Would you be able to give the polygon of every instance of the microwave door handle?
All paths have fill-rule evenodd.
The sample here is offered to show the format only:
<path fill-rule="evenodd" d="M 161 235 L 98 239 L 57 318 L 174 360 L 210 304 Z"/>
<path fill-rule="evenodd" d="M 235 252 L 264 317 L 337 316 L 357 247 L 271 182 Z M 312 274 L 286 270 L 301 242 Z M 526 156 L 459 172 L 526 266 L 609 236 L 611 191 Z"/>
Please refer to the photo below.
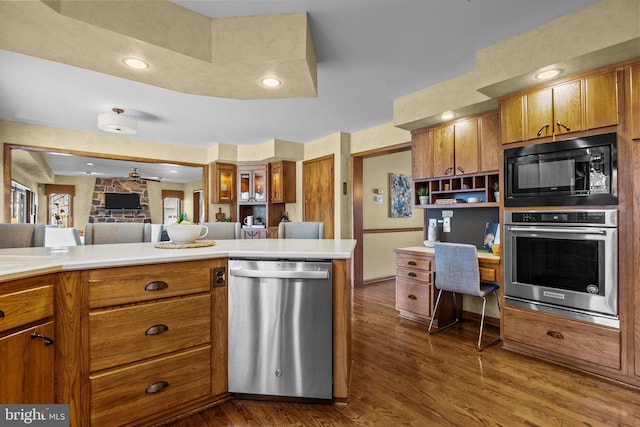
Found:
<path fill-rule="evenodd" d="M 533 228 L 511 227 L 507 227 L 507 230 L 512 231 L 540 232 L 560 233 L 569 234 L 575 234 L 577 233 L 589 235 L 606 235 L 608 231 L 604 230 L 590 230 L 566 228 L 543 228 L 537 227 Z"/>

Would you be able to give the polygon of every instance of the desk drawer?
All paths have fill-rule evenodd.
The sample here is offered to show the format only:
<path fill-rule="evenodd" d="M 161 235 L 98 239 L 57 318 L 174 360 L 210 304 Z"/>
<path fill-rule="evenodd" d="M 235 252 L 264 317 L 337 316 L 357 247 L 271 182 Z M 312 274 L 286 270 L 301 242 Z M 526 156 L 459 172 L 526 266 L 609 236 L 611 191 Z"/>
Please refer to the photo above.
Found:
<path fill-rule="evenodd" d="M 0 290 L 0 332 L 1 332 L 24 325 L 52 316 L 54 308 L 53 303 L 53 285 L 49 284 L 45 284 L 37 287 L 4 289 Z"/>
<path fill-rule="evenodd" d="M 210 357 L 211 353 L 210 345 L 202 348 L 196 349 L 141 363 L 95 376 L 90 377 L 91 400 L 91 425 L 102 426 L 128 425 L 132 422 L 189 402 L 210 393 L 211 379 Z"/>
<path fill-rule="evenodd" d="M 432 304 L 431 299 L 431 295 L 432 287 L 412 280 L 407 280 L 400 278 L 396 278 L 396 309 L 408 311 L 424 317 L 430 317 Z"/>
<path fill-rule="evenodd" d="M 91 270 L 89 274 L 89 282 L 90 286 L 89 297 L 90 308 L 95 308 L 151 300 L 208 291 L 211 286 L 211 268 L 213 264 L 208 261 L 168 263 L 145 266 L 126 267 Z"/>
<path fill-rule="evenodd" d="M 496 269 L 492 268 L 479 267 L 480 279 L 481 281 L 486 282 L 493 282 L 497 281 L 496 274 Z"/>
<path fill-rule="evenodd" d="M 433 273 L 429 271 L 418 270 L 414 269 L 402 268 L 397 268 L 397 278 L 400 278 L 409 280 L 413 280 L 421 282 L 425 284 L 433 284 Z"/>
<path fill-rule="evenodd" d="M 396 264 L 398 268 L 405 268 L 423 270 L 428 271 L 432 270 L 432 257 L 415 256 L 402 254 L 398 254 L 396 257 Z"/>
<path fill-rule="evenodd" d="M 90 336 L 90 370 L 95 371 L 199 345 L 210 342 L 210 294 L 188 297 L 94 312 L 89 314 Z"/>
<path fill-rule="evenodd" d="M 619 330 L 593 324 L 581 322 L 558 316 L 527 310 L 508 307 L 503 307 L 503 313 L 504 319 L 503 323 L 504 337 L 505 341 L 512 340 L 520 343 L 556 354 L 617 369 L 621 367 L 621 347 Z"/>

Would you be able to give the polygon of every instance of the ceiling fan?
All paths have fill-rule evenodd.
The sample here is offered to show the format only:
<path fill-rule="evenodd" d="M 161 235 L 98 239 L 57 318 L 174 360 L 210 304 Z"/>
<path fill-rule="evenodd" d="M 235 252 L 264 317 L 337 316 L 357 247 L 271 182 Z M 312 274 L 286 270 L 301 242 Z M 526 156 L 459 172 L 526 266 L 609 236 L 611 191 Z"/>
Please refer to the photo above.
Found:
<path fill-rule="evenodd" d="M 155 177 L 143 177 L 141 173 L 139 172 L 137 167 L 133 167 L 131 172 L 129 172 L 128 176 L 132 181 L 145 180 L 150 181 L 161 182 L 161 178 Z"/>

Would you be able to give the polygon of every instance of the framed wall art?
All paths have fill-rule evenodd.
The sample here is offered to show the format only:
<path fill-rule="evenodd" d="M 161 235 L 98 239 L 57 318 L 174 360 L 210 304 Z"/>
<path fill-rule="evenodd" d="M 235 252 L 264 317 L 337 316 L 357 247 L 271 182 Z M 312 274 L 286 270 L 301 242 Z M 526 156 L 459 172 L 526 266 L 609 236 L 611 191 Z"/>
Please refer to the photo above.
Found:
<path fill-rule="evenodd" d="M 409 175 L 390 173 L 390 216 L 393 218 L 403 218 L 412 216 L 412 181 Z"/>

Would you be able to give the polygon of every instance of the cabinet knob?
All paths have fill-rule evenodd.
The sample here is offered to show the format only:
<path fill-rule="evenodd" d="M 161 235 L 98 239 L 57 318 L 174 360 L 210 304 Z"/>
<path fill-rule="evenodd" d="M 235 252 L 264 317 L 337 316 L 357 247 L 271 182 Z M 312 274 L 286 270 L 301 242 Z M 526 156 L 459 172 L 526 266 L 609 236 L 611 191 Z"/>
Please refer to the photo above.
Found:
<path fill-rule="evenodd" d="M 0 310 L 0 318 L 4 318 L 5 316 L 5 314 L 3 310 Z"/>
<path fill-rule="evenodd" d="M 409 293 L 408 298 L 413 300 L 417 300 L 417 297 L 415 295 L 411 294 L 410 295 Z"/>
<path fill-rule="evenodd" d="M 148 283 L 145 287 L 145 291 L 154 291 L 166 289 L 170 286 L 165 282 L 163 281 L 155 281 Z"/>
<path fill-rule="evenodd" d="M 32 332 L 30 336 L 31 336 L 32 339 L 37 339 L 35 338 L 43 339 L 44 341 L 45 346 L 48 346 L 54 344 L 54 341 L 50 338 L 42 335 L 36 332 Z"/>
<path fill-rule="evenodd" d="M 154 325 L 150 327 L 145 331 L 145 335 L 158 335 L 169 330 L 168 326 L 164 324 L 157 324 L 159 325 Z"/>
<path fill-rule="evenodd" d="M 557 331 L 547 331 L 546 335 L 556 339 L 564 339 L 564 338 L 563 334 Z"/>
<path fill-rule="evenodd" d="M 146 391 L 146 394 L 152 394 L 160 392 L 169 386 L 169 383 L 165 381 L 159 381 L 154 383 L 147 387 Z"/>

